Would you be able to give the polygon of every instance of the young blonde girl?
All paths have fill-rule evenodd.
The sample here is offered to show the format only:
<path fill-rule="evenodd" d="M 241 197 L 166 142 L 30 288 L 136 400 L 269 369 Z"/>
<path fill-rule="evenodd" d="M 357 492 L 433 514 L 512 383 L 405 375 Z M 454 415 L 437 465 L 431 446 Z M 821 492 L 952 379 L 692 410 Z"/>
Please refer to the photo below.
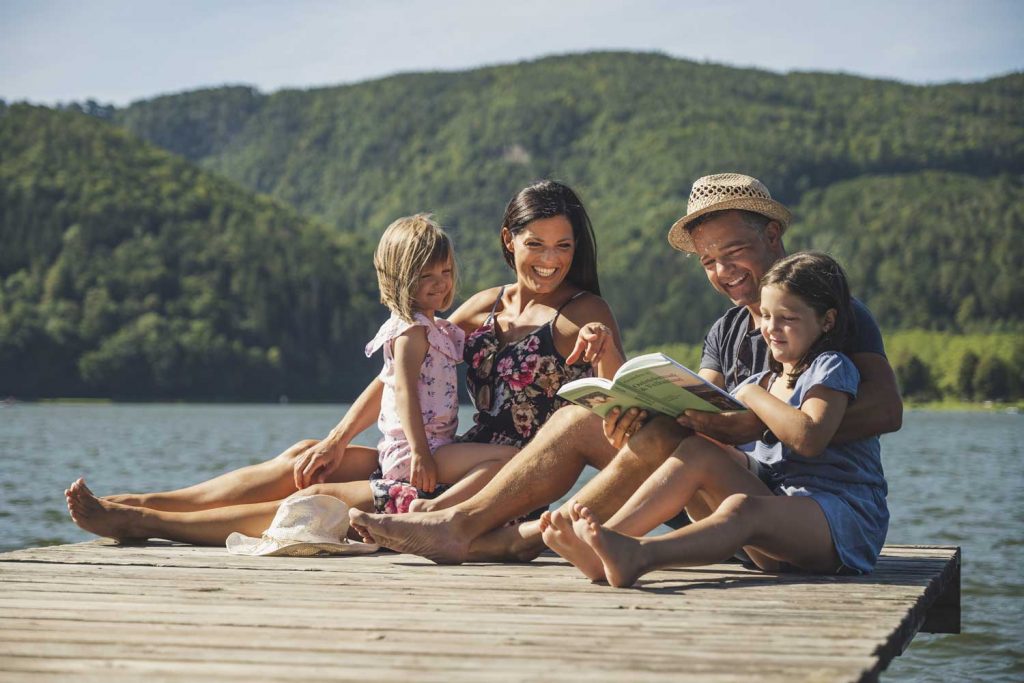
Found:
<path fill-rule="evenodd" d="M 454 441 L 458 415 L 457 366 L 463 355 L 464 333 L 458 326 L 434 315 L 449 307 L 454 297 L 457 274 L 451 240 L 428 215 L 419 214 L 397 220 L 386 229 L 373 257 L 382 301 L 392 313 L 366 348 L 367 357 L 382 349 L 385 364 L 378 378 L 384 385 L 377 424 L 383 436 L 377 446 L 380 469 L 371 479 L 375 509 L 380 512 L 405 512 L 418 507 L 415 501 L 433 497 L 432 507 L 441 508 L 463 500 L 481 488 L 501 467 L 505 459 L 461 452 L 454 457 L 434 458 L 438 448 Z"/>
<path fill-rule="evenodd" d="M 757 566 L 766 570 L 796 569 L 827 573 L 867 573 L 873 568 L 887 533 L 886 487 L 877 437 L 840 444 L 831 443 L 849 402 L 855 398 L 860 373 L 843 352 L 852 318 L 846 275 L 835 261 L 824 254 L 798 253 L 777 262 L 761 282 L 761 331 L 772 353 L 771 370 L 751 377 L 734 392 L 769 428 L 750 454 L 699 439 L 702 446 L 677 450 L 604 527 L 586 507 L 573 505 L 569 519 L 548 515 L 542 520 L 545 541 L 592 579 L 627 587 L 645 573 L 661 567 L 702 565 L 724 560 L 743 549 Z M 685 507 L 694 518 L 711 511 L 693 524 L 660 537 L 638 538 Z"/>

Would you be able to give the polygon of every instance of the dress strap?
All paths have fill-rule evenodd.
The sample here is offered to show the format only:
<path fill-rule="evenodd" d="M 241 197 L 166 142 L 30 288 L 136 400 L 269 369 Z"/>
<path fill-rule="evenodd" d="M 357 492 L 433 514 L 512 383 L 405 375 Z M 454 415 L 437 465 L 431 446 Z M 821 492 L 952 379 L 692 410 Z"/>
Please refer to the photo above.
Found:
<path fill-rule="evenodd" d="M 492 321 L 495 315 L 496 310 L 498 305 L 501 301 L 504 292 L 507 285 L 503 285 L 500 290 L 499 293 L 494 302 L 491 310 L 486 321 Z"/>
<path fill-rule="evenodd" d="M 572 296 L 557 309 L 555 314 L 551 320 L 551 325 L 555 322 L 563 309 L 579 297 L 588 293 L 590 293 L 585 290 L 581 290 Z"/>

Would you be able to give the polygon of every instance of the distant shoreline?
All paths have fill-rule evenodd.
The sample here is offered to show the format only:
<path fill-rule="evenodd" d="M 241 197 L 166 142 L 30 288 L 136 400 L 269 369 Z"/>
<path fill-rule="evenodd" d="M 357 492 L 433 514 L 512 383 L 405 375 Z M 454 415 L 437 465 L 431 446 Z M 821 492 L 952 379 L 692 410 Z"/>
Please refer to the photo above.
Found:
<path fill-rule="evenodd" d="M 312 406 L 349 405 L 352 400 L 320 401 L 267 401 L 238 399 L 226 400 L 155 399 L 123 400 L 100 397 L 70 398 L 62 397 L 31 399 L 19 399 L 12 397 L 5 400 L 0 400 L 0 408 L 22 404 L 101 405 L 140 405 L 161 404 L 184 405 L 251 405 L 268 406 L 272 405 L 295 406 Z M 914 401 L 904 401 L 906 409 L 954 412 L 1024 412 L 1024 400 L 1005 402 L 983 401 L 954 401 L 945 400 L 924 402 Z M 465 407 L 472 408 L 472 404 L 461 404 Z"/>

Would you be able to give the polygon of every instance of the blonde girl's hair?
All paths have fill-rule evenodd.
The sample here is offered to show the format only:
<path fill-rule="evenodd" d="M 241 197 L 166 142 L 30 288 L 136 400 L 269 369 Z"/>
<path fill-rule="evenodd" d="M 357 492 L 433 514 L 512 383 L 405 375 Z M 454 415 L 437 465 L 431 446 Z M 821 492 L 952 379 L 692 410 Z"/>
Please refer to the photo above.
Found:
<path fill-rule="evenodd" d="M 382 303 L 404 320 L 412 322 L 416 309 L 414 297 L 423 269 L 438 262 L 451 261 L 453 286 L 442 305 L 441 310 L 451 307 L 457 283 L 457 269 L 451 240 L 430 214 L 420 213 L 415 215 L 396 219 L 384 232 L 374 254 L 374 266 L 376 270 Z"/>

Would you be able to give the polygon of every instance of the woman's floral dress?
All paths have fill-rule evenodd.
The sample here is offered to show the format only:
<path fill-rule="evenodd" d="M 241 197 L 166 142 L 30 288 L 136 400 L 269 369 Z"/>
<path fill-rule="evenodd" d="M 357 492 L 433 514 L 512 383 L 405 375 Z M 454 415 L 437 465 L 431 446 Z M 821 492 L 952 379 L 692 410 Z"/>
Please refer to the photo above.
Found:
<path fill-rule="evenodd" d="M 594 375 L 590 363 L 566 364 L 565 359 L 556 349 L 553 336 L 553 326 L 563 308 L 585 292 L 579 292 L 557 310 L 553 318 L 523 338 L 500 349 L 495 327 L 495 311 L 503 293 L 503 288 L 484 324 L 467 337 L 463 356 L 468 365 L 467 383 L 477 411 L 474 417 L 475 425 L 455 440 L 462 442 L 488 443 L 514 446 L 520 448 L 528 442 L 553 413 L 568 403 L 556 393 L 565 382 Z"/>

